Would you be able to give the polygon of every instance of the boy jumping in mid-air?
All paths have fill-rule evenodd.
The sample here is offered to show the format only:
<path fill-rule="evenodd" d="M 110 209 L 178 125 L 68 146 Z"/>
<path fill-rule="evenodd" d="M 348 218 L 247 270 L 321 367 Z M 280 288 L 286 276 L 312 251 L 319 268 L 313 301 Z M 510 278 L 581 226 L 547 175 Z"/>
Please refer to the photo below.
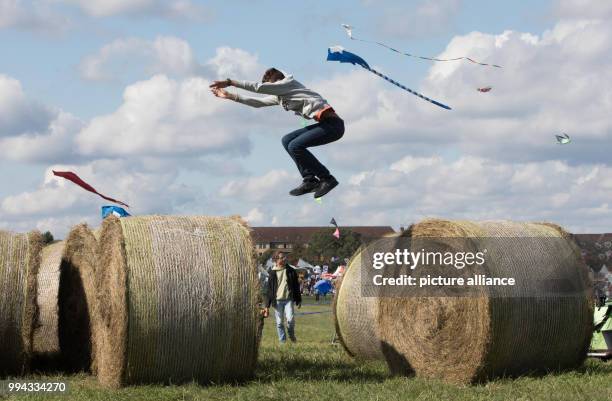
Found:
<path fill-rule="evenodd" d="M 262 83 L 228 79 L 214 82 L 210 85 L 215 96 L 239 102 L 254 107 L 261 107 L 277 105 L 282 105 L 285 110 L 290 110 L 307 119 L 313 119 L 318 122 L 283 136 L 282 142 L 284 147 L 296 164 L 304 182 L 301 185 L 290 191 L 291 195 L 297 196 L 313 192 L 315 198 L 322 197 L 338 185 L 338 181 L 332 176 L 327 168 L 317 160 L 307 148 L 326 144 L 336 141 L 344 135 L 344 122 L 334 111 L 332 107 L 317 93 L 307 88 L 296 80 L 290 75 L 286 76 L 280 71 L 274 68 L 270 68 L 263 74 Z M 232 86 L 249 91 L 269 95 L 264 97 L 249 97 L 227 92 L 222 88 Z"/>

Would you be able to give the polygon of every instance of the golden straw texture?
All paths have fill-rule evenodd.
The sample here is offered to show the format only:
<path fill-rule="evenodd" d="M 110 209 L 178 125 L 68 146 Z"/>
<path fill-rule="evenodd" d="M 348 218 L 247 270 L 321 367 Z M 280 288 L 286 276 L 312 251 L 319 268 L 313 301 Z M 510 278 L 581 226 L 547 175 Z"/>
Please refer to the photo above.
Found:
<path fill-rule="evenodd" d="M 407 373 L 404 367 L 396 363 L 398 357 L 403 358 L 419 376 L 436 378 L 455 383 L 469 383 L 507 375 L 511 376 L 553 370 L 575 368 L 584 361 L 592 331 L 592 307 L 587 269 L 576 246 L 560 227 L 545 223 L 516 223 L 507 221 L 477 222 L 438 220 L 427 220 L 411 227 L 407 234 L 413 238 L 469 238 L 470 251 L 487 248 L 489 253 L 485 266 L 489 277 L 514 277 L 521 282 L 537 282 L 558 281 L 572 284 L 579 290 L 571 295 L 538 297 L 526 292 L 519 286 L 498 290 L 485 289 L 472 297 L 408 297 L 379 299 L 379 318 L 385 355 L 390 368 L 395 373 Z M 527 238 L 533 241 L 500 241 L 486 240 L 493 238 Z M 492 291 L 499 291 L 505 296 L 492 296 Z"/>
<path fill-rule="evenodd" d="M 33 353 L 44 355 L 51 357 L 59 353 L 58 324 L 58 298 L 61 260 L 64 249 L 64 242 L 60 241 L 47 246 L 43 248 L 41 263 L 37 278 L 37 285 L 36 302 L 38 309 L 38 321 L 34 328 L 33 341 Z"/>
<path fill-rule="evenodd" d="M 65 247 L 60 266 L 60 276 L 58 300 L 59 315 L 58 324 L 58 334 L 61 353 L 61 362 L 63 370 L 69 372 L 91 371 L 95 373 L 97 357 L 96 352 L 97 331 L 95 324 L 99 319 L 94 318 L 98 312 L 98 289 L 100 284 L 96 282 L 95 270 L 98 263 L 97 242 L 92 232 L 86 224 L 81 224 L 72 228 L 65 242 Z"/>
<path fill-rule="evenodd" d="M 31 302 L 35 299 L 36 283 L 35 278 L 39 267 L 42 244 L 42 236 L 37 231 L 29 234 L 18 234 L 0 231 L 0 376 L 15 375 L 23 374 L 28 371 L 32 348 L 32 334 L 37 312 L 36 305 Z"/>
<path fill-rule="evenodd" d="M 378 316 L 377 299 L 373 297 L 363 297 L 361 288 L 363 263 L 362 262 L 362 252 L 366 249 L 362 246 L 352 257 L 347 266 L 333 304 L 334 317 L 337 336 L 344 348 L 351 356 L 361 360 L 379 360 L 383 359 L 378 326 Z"/>
<path fill-rule="evenodd" d="M 204 383 L 245 380 L 253 375 L 259 342 L 259 321 L 257 303 L 259 291 L 253 248 L 248 228 L 236 218 L 205 217 L 145 216 L 118 219 L 113 217 L 104 220 L 100 237 L 100 266 L 97 275 L 101 290 L 107 295 L 100 298 L 101 335 L 98 350 L 98 377 L 104 385 L 115 387 L 131 383 L 196 381 Z"/>

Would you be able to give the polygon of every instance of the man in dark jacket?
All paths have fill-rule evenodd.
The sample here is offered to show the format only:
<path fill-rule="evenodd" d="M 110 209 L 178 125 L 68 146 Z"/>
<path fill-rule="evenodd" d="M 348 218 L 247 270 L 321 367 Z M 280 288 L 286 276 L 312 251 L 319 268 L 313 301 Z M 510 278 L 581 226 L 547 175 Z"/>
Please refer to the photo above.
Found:
<path fill-rule="evenodd" d="M 286 343 L 286 335 L 283 320 L 283 315 L 286 319 L 289 338 L 292 342 L 296 342 L 295 331 L 294 306 L 301 307 L 301 295 L 297 272 L 287 262 L 286 255 L 282 252 L 276 252 L 274 256 L 275 264 L 270 273 L 268 282 L 267 301 L 267 306 L 264 313 L 267 315 L 271 305 L 275 308 L 275 317 L 278 336 L 281 343 Z"/>

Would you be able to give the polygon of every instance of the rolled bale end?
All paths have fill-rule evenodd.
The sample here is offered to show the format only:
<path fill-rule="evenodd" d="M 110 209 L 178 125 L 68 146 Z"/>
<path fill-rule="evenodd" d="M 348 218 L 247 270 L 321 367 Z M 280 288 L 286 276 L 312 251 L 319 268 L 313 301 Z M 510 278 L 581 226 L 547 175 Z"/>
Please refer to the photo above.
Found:
<path fill-rule="evenodd" d="M 69 234 L 65 242 L 65 248 L 61 257 L 58 297 L 58 337 L 61 354 L 61 369 L 66 372 L 95 372 L 97 359 L 95 352 L 96 337 L 97 331 L 95 327 L 97 308 L 97 284 L 95 280 L 95 269 L 98 262 L 97 253 L 97 242 L 92 232 L 86 224 L 81 224 L 74 227 Z"/>
<path fill-rule="evenodd" d="M 338 340 L 348 354 L 358 360 L 382 360 L 383 356 L 378 325 L 378 312 L 376 298 L 363 295 L 361 286 L 362 280 L 362 247 L 352 256 L 338 285 L 337 292 L 332 305 L 333 317 Z"/>
<path fill-rule="evenodd" d="M 257 306 L 259 292 L 256 266 L 248 226 L 235 218 L 203 217 L 146 216 L 117 219 L 111 216 L 103 222 L 99 244 L 100 266 L 95 275 L 100 290 L 99 307 L 100 331 L 97 346 L 99 380 L 104 386 L 115 387 L 138 383 L 172 383 L 195 381 L 201 383 L 241 381 L 253 377 L 260 337 L 259 332 L 261 319 Z"/>
<path fill-rule="evenodd" d="M 0 230 L 0 291 L 3 295 L 0 299 L 0 377 L 22 375 L 28 371 L 32 354 L 33 343 L 32 338 L 38 311 L 36 305 L 36 276 L 39 270 L 42 245 L 42 236 L 38 231 L 27 234 L 17 234 Z"/>
<path fill-rule="evenodd" d="M 592 307 L 588 272 L 575 245 L 564 230 L 554 224 L 499 222 L 477 222 L 434 220 L 427 220 L 411 227 L 405 234 L 413 238 L 467 238 L 474 250 L 487 247 L 489 256 L 504 255 L 511 263 L 500 263 L 495 259 L 486 259 L 485 268 L 489 277 L 518 277 L 524 281 L 570 283 L 574 289 L 563 296 L 527 294 L 523 297 L 521 288 L 506 289 L 506 296 L 492 296 L 492 290 L 484 289 L 475 296 L 457 297 L 415 297 L 383 298 L 379 299 L 379 321 L 388 364 L 392 371 L 402 374 L 403 367 L 394 360 L 394 356 L 399 355 L 405 358 L 419 376 L 441 379 L 449 382 L 466 384 L 503 376 L 513 376 L 576 368 L 584 361 L 592 333 Z M 530 241 L 512 241 L 513 238 L 533 239 L 533 247 L 526 246 Z M 509 241 L 487 241 L 487 238 L 506 239 Z"/>
<path fill-rule="evenodd" d="M 66 242 L 60 241 L 46 246 L 42 250 L 40 268 L 36 280 L 36 297 L 35 301 L 38 311 L 37 320 L 34 326 L 33 337 L 32 364 L 32 371 L 54 371 L 60 369 L 61 359 L 58 331 L 59 310 L 58 305 L 59 288 L 61 264 Z"/>

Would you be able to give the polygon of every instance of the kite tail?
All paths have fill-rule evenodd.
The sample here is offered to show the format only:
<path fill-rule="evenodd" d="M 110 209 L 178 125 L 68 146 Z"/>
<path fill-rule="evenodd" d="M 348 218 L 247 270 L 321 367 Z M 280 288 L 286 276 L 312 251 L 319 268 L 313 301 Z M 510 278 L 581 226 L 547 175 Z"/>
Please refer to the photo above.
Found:
<path fill-rule="evenodd" d="M 425 60 L 441 62 L 457 61 L 462 60 L 466 60 L 472 63 L 477 64 L 483 66 L 488 66 L 498 68 L 503 68 L 502 66 L 494 64 L 483 63 L 475 60 L 469 57 L 461 57 L 446 59 L 442 59 L 415 55 L 395 49 L 383 43 L 375 41 L 371 41 L 353 37 L 354 36 L 350 36 L 350 39 L 366 43 L 376 44 L 392 51 L 406 56 Z"/>
<path fill-rule="evenodd" d="M 367 68 L 362 66 L 364 68 L 393 84 L 420 98 L 440 107 L 448 110 L 452 110 L 451 107 L 429 98 L 407 87 L 377 71 L 371 68 Z"/>

